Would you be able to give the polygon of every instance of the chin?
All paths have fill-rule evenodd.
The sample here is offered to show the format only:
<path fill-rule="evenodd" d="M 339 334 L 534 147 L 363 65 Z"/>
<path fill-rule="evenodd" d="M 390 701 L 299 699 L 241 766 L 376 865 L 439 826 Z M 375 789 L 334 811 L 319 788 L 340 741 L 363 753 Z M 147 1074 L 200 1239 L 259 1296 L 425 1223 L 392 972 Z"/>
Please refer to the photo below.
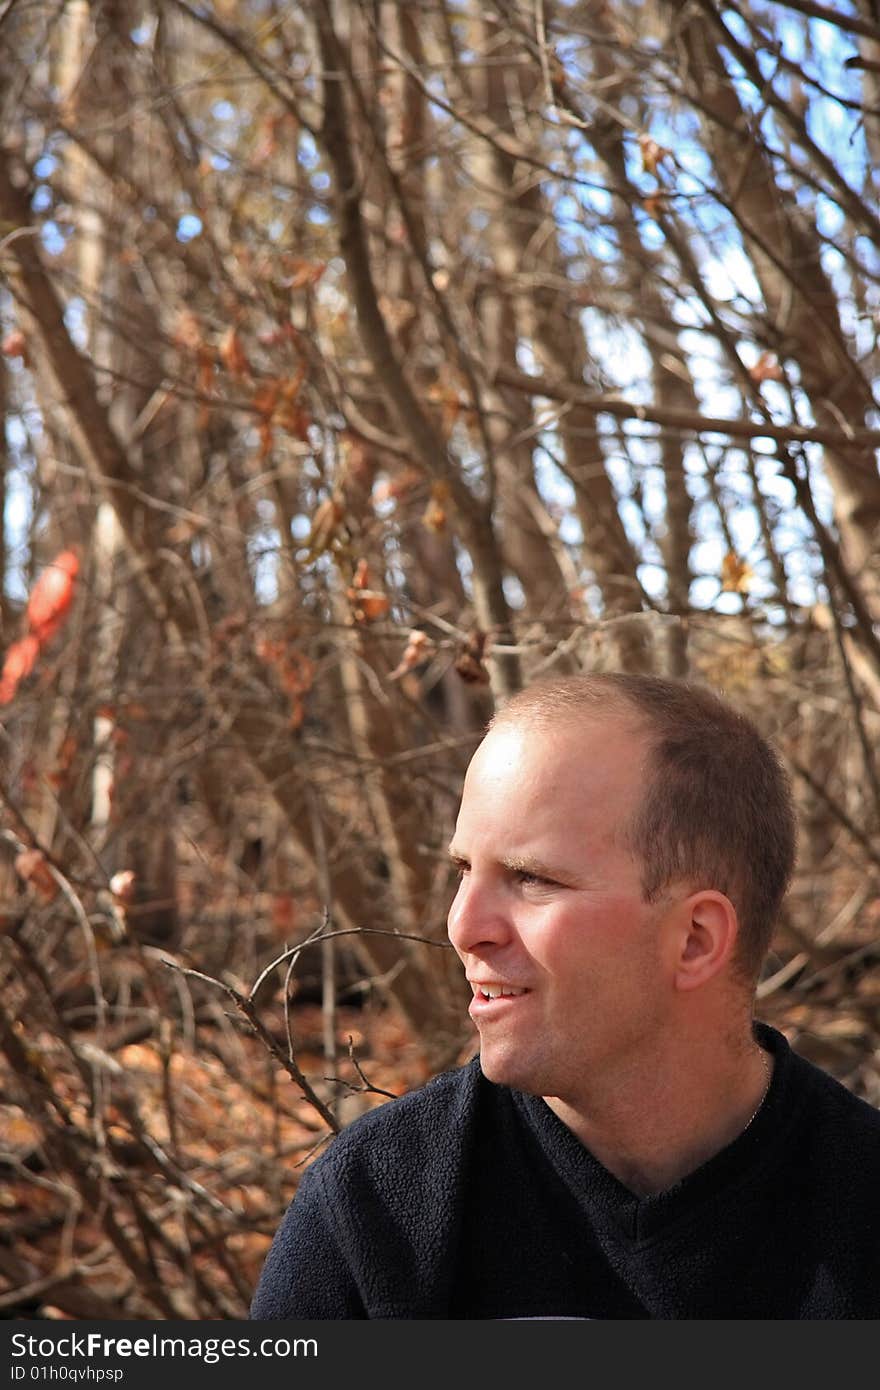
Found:
<path fill-rule="evenodd" d="M 481 1047 L 480 1062 L 481 1070 L 486 1079 L 496 1084 L 535 1095 L 543 1095 L 551 1093 L 542 1087 L 540 1069 L 523 1058 L 516 1058 L 496 1048 Z"/>

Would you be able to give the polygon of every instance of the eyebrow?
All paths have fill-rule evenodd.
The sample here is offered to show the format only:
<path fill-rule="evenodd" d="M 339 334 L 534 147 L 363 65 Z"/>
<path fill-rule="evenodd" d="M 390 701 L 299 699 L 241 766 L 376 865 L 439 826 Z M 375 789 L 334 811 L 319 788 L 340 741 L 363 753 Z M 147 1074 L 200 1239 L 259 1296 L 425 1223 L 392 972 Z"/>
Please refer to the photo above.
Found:
<path fill-rule="evenodd" d="M 529 856 L 509 856 L 502 861 L 505 867 L 511 870 L 530 873 L 536 876 L 563 883 L 571 882 L 571 875 L 559 868 L 554 867 L 536 858 Z"/>
<path fill-rule="evenodd" d="M 505 869 L 516 872 L 525 872 L 570 886 L 575 882 L 575 878 L 570 872 L 557 868 L 531 856 L 512 855 L 503 857 L 500 862 Z M 453 863 L 460 864 L 469 862 L 466 857 L 456 852 L 453 847 L 449 845 L 448 852 Z"/>

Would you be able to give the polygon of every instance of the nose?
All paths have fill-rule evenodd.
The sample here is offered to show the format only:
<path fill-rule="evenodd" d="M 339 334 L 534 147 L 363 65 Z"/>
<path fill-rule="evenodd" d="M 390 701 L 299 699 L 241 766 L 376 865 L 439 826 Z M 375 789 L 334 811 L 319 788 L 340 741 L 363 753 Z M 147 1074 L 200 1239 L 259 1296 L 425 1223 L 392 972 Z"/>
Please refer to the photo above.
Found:
<path fill-rule="evenodd" d="M 457 953 L 462 956 L 479 951 L 481 947 L 490 945 L 497 946 L 508 940 L 511 934 L 511 925 L 504 909 L 503 896 L 498 886 L 494 886 L 482 879 L 471 869 L 461 880 L 448 914 L 447 925 L 449 939 Z"/>

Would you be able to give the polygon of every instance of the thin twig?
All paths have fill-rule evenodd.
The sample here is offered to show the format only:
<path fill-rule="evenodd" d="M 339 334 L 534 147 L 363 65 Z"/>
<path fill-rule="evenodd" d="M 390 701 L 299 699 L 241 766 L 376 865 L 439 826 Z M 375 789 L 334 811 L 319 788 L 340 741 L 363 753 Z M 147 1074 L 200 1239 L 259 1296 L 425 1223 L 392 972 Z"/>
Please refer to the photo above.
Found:
<path fill-rule="evenodd" d="M 206 984 L 224 991 L 247 1021 L 252 1029 L 297 1084 L 308 1102 L 315 1108 L 334 1133 L 339 1132 L 340 1125 L 333 1113 L 317 1094 L 300 1068 L 294 1057 L 285 1055 L 258 1015 L 251 1000 L 226 982 L 196 970 L 182 966 L 166 958 L 163 963 L 169 968 L 189 977 L 202 980 Z"/>

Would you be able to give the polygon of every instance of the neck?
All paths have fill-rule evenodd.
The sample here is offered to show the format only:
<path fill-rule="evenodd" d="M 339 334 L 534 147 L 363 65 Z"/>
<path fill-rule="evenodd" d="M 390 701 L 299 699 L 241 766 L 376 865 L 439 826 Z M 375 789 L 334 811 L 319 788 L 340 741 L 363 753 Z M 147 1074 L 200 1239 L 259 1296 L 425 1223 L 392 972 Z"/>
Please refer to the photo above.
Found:
<path fill-rule="evenodd" d="M 695 1048 L 676 1065 L 657 1065 L 639 1075 L 632 1075 L 585 1101 L 545 1096 L 546 1103 L 609 1172 L 639 1197 L 666 1191 L 734 1141 L 753 1122 L 768 1092 L 772 1075 L 772 1058 L 750 1037 L 742 1045 L 712 1058 Z"/>

